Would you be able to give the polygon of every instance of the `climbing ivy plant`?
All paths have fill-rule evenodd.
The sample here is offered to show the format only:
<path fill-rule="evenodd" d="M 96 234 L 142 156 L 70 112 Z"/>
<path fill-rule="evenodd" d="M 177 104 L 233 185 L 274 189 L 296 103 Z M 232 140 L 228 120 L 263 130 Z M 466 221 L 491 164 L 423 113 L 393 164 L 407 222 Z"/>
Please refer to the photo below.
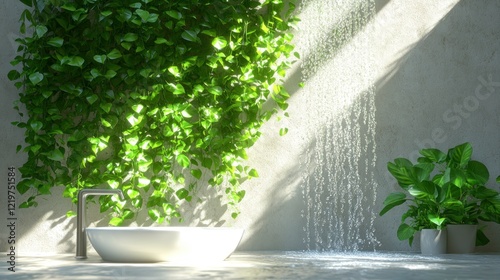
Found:
<path fill-rule="evenodd" d="M 27 153 L 28 159 L 20 169 L 22 178 L 17 187 L 19 192 L 29 198 L 21 204 L 22 208 L 37 206 L 37 196 L 50 194 L 53 187 L 64 186 L 64 196 L 76 203 L 78 190 L 98 187 L 122 189 L 127 199 L 123 202 L 105 195 L 99 198 L 101 213 L 109 210 L 114 214 L 110 224 L 118 226 L 144 208 L 155 222 L 161 223 L 182 217 L 179 206 L 183 201 L 192 201 L 201 187 L 226 185 L 221 191 L 226 193 L 230 204 L 234 206 L 246 195 L 239 185 L 245 179 L 258 176 L 257 171 L 245 165 L 246 149 L 252 146 L 260 136 L 259 127 L 280 109 L 286 109 L 289 95 L 280 83 L 294 58 L 291 29 L 297 20 L 292 14 L 294 3 L 276 0 L 19 0 L 28 6 L 21 15 L 20 24 L 19 55 L 11 63 L 23 67 L 8 73 L 20 91 L 17 106 L 22 119 L 14 125 L 25 130 L 25 144 L 17 149 Z M 263 104 L 274 101 L 274 110 L 263 110 Z M 233 207 L 233 218 L 239 214 L 237 207 Z"/>

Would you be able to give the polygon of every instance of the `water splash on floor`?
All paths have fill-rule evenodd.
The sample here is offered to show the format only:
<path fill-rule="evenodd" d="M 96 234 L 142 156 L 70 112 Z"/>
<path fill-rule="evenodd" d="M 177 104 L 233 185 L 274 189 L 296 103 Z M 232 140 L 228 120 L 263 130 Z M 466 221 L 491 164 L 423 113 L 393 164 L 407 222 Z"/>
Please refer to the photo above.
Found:
<path fill-rule="evenodd" d="M 306 95 L 307 117 L 307 139 L 311 139 L 302 150 L 307 151 L 301 163 L 303 174 L 303 194 L 306 206 L 302 214 L 306 221 L 304 242 L 309 250 L 324 250 L 347 251 L 366 249 L 374 249 L 378 244 L 374 232 L 375 206 L 377 185 L 374 179 L 374 170 L 376 158 L 375 149 L 375 97 L 373 83 L 373 56 L 370 50 L 370 33 L 368 25 L 375 12 L 373 0 L 307 0 L 300 2 L 299 11 L 300 23 L 297 47 L 302 56 L 301 70 L 305 84 L 302 92 Z"/>

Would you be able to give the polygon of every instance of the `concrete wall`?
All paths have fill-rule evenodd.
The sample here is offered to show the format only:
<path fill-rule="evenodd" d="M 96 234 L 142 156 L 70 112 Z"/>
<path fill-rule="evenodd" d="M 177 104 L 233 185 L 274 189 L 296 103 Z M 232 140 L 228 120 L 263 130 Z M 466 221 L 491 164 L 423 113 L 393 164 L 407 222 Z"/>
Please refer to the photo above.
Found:
<path fill-rule="evenodd" d="M 497 112 L 500 104 L 500 40 L 498 27 L 500 20 L 498 13 L 500 6 L 500 1 L 414 1 L 406 5 L 398 5 L 397 1 L 390 1 L 378 14 L 385 19 L 385 27 L 377 33 L 376 48 L 381 67 L 378 72 L 377 87 L 377 160 L 378 180 L 381 186 L 379 200 L 396 188 L 389 178 L 384 163 L 400 156 L 415 158 L 418 150 L 424 147 L 436 147 L 444 150 L 467 141 L 474 146 L 473 158 L 486 164 L 491 174 L 490 187 L 498 189 L 498 185 L 493 182 L 500 173 L 500 145 L 499 138 L 500 119 Z M 393 235 L 398 224 L 390 222 L 398 216 L 394 215 L 377 219 L 377 235 L 382 244 L 382 248 L 405 249 L 405 244 L 399 244 Z M 487 235 L 491 237 L 499 236 L 500 228 L 497 224 L 487 227 Z M 493 238 L 490 246 L 479 250 L 500 250 L 500 240 Z"/>
<path fill-rule="evenodd" d="M 412 248 L 395 238 L 400 215 L 397 211 L 381 218 L 377 214 L 386 195 L 398 189 L 386 170 L 386 163 L 399 156 L 413 157 L 420 148 L 433 146 L 444 150 L 469 140 L 474 146 L 474 158 L 485 163 L 493 177 L 500 175 L 500 156 L 499 147 L 500 115 L 496 113 L 500 103 L 500 1 L 470 1 L 460 0 L 432 1 L 376 0 L 374 17 L 346 42 L 319 51 L 325 54 L 315 74 L 305 73 L 305 65 L 317 55 L 319 44 L 302 39 L 307 35 L 335 29 L 336 19 L 343 8 L 334 6 L 338 1 L 323 0 L 319 1 L 303 1 L 300 7 L 302 21 L 296 37 L 299 50 L 307 53 L 291 72 L 287 84 L 292 95 L 289 111 L 290 117 L 279 121 L 273 120 L 263 127 L 263 136 L 249 152 L 250 164 L 259 171 L 260 177 L 244 183 L 247 195 L 240 206 L 242 213 L 235 222 L 217 206 L 221 198 L 214 190 L 208 190 L 204 197 L 213 199 L 203 209 L 195 208 L 185 224 L 198 225 L 220 225 L 244 227 L 246 231 L 240 250 L 298 250 L 314 247 L 307 245 L 309 221 L 312 203 L 306 196 L 315 187 L 309 177 L 317 167 L 310 159 L 323 150 L 331 152 L 328 142 L 321 139 L 323 129 L 331 131 L 332 142 L 340 141 L 342 135 L 366 142 L 366 135 L 373 138 L 375 154 L 358 154 L 357 162 L 374 162 L 373 166 L 367 163 L 358 182 L 370 182 L 353 187 L 363 195 L 364 210 L 359 213 L 367 217 L 354 226 L 362 228 L 374 239 L 359 248 L 365 250 L 418 250 L 418 242 Z M 9 62 L 16 55 L 13 40 L 18 34 L 18 19 L 23 8 L 19 1 L 1 1 L 0 6 L 0 91 L 0 130 L 0 186 L 0 222 L 7 223 L 7 168 L 11 166 L 20 167 L 25 159 L 23 155 L 15 153 L 16 146 L 23 142 L 23 132 L 11 126 L 10 122 L 18 119 L 17 113 L 11 108 L 18 92 L 6 76 L 11 67 Z M 75 220 L 66 218 L 64 213 L 73 206 L 61 198 L 60 189 L 54 189 L 54 196 L 40 199 L 38 208 L 17 210 L 16 235 L 19 253 L 24 254 L 43 252 L 73 252 L 75 243 Z M 374 107 L 365 106 L 362 112 L 367 116 L 374 115 L 374 131 L 360 124 L 357 135 L 351 133 L 352 128 L 333 125 L 337 116 L 347 122 L 355 107 L 345 103 L 350 94 L 357 96 L 360 92 L 371 93 L 367 100 L 372 100 Z M 500 234 L 500 225 L 488 225 L 487 233 L 492 239 L 491 244 L 479 250 L 500 251 L 500 240 L 492 238 Z M 3 225 L 0 229 L 0 251 L 7 251 L 9 229 Z M 91 206 L 87 220 L 105 226 L 105 221 Z M 278 134 L 279 127 L 289 127 L 289 133 L 281 138 Z M 334 208 L 331 216 L 349 215 L 342 209 Z M 366 80 L 371 80 L 376 87 L 374 91 L 367 91 Z M 366 62 L 355 58 L 359 52 L 370 56 Z M 323 86 L 329 78 L 334 79 L 335 85 L 328 89 Z M 330 173 L 326 160 L 319 172 Z M 298 88 L 296 83 L 306 78 L 306 87 Z M 330 190 L 343 187 L 332 182 Z M 316 16 L 325 17 L 319 26 Z M 147 225 L 142 215 L 138 224 Z M 359 69 L 365 69 L 365 74 L 360 74 Z"/>

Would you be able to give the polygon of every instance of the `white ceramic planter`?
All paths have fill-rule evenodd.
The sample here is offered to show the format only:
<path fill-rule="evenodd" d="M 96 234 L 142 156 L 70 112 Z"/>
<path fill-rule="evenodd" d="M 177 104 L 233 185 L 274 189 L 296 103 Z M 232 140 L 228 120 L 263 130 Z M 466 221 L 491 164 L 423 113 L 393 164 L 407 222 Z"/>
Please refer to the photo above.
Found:
<path fill-rule="evenodd" d="M 451 254 L 467 254 L 474 253 L 475 247 L 477 229 L 477 225 L 455 225 L 449 224 L 451 225 L 447 225 L 448 233 L 448 239 L 447 252 Z"/>
<path fill-rule="evenodd" d="M 447 250 L 447 230 L 445 229 L 440 230 L 434 229 L 423 229 L 420 233 L 420 239 L 421 253 L 424 255 L 431 255 L 446 254 Z"/>

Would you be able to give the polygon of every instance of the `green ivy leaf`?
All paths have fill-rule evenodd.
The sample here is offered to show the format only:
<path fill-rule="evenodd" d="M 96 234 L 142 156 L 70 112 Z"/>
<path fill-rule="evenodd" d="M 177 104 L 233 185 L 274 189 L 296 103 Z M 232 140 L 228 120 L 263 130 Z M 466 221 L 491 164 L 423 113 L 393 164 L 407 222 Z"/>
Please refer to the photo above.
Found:
<path fill-rule="evenodd" d="M 110 220 L 109 225 L 114 226 L 119 226 L 123 224 L 124 220 L 124 219 L 118 217 L 114 217 Z"/>
<path fill-rule="evenodd" d="M 159 221 L 161 217 L 161 216 L 158 210 L 156 209 L 149 209 L 148 212 L 149 217 L 153 220 L 155 221 Z"/>
<path fill-rule="evenodd" d="M 202 166 L 208 169 L 211 169 L 213 164 L 213 161 L 209 158 L 204 158 L 202 161 Z"/>
<path fill-rule="evenodd" d="M 187 196 L 188 198 L 189 192 L 189 191 L 183 188 L 176 191 L 176 195 L 180 200 L 181 198 L 181 200 L 186 198 Z"/>
<path fill-rule="evenodd" d="M 179 68 L 176 66 L 170 66 L 168 69 L 169 72 L 173 75 L 178 78 L 181 76 L 180 73 Z"/>
<path fill-rule="evenodd" d="M 67 62 L 68 65 L 76 67 L 82 67 L 85 61 L 82 57 L 76 56 L 71 56 Z"/>
<path fill-rule="evenodd" d="M 134 199 L 138 197 L 139 195 L 140 197 L 140 192 L 136 190 L 132 189 L 128 189 L 130 190 L 127 190 L 127 195 L 132 199 Z"/>
<path fill-rule="evenodd" d="M 151 182 L 152 181 L 147 178 L 143 177 L 141 179 L 140 177 L 138 181 L 137 179 L 137 185 L 139 188 L 143 188 L 148 186 Z"/>
<path fill-rule="evenodd" d="M 141 198 L 140 196 L 132 200 L 132 205 L 137 209 L 138 209 L 142 208 L 143 202 L 142 196 Z"/>
<path fill-rule="evenodd" d="M 48 45 L 58 48 L 62 46 L 64 42 L 64 39 L 59 37 L 56 37 L 49 39 L 47 42 Z"/>
<path fill-rule="evenodd" d="M 200 33 L 207 35 L 211 37 L 216 37 L 217 35 L 217 31 L 212 29 L 206 29 L 204 30 Z M 225 38 L 223 37 L 220 38 L 224 38 L 225 41 Z"/>
<path fill-rule="evenodd" d="M 109 113 L 110 112 L 112 107 L 112 103 L 100 103 L 99 105 L 102 110 L 107 113 Z"/>
<path fill-rule="evenodd" d="M 155 40 L 155 44 L 164 44 L 171 45 L 174 43 L 172 43 L 166 39 L 164 38 L 158 38 Z"/>
<path fill-rule="evenodd" d="M 101 76 L 101 74 L 99 70 L 95 68 L 91 69 L 90 73 L 93 78 L 97 78 L 97 77 Z"/>
<path fill-rule="evenodd" d="M 134 215 L 135 216 L 134 212 L 130 211 L 132 210 L 127 209 L 126 208 L 123 212 L 122 218 L 125 220 L 129 219 L 133 219 Z"/>
<path fill-rule="evenodd" d="M 113 128 L 117 125 L 118 121 L 118 117 L 114 116 L 116 115 L 112 115 L 102 119 L 101 122 L 104 126 L 109 128 Z"/>
<path fill-rule="evenodd" d="M 51 186 L 46 184 L 41 186 L 38 189 L 39 194 L 42 195 L 49 195 L 51 194 L 50 190 Z M 34 199 L 36 197 L 29 197 L 31 198 L 27 200 L 30 201 Z"/>
<path fill-rule="evenodd" d="M 184 109 L 181 113 L 182 116 L 186 118 L 191 118 L 192 116 L 192 115 L 189 111 L 185 110 Z M 188 125 L 189 127 L 189 124 Z"/>
<path fill-rule="evenodd" d="M 75 84 L 64 84 L 59 87 L 62 91 L 75 95 L 80 95 L 83 91 L 83 89 L 74 85 Z"/>
<path fill-rule="evenodd" d="M 94 95 L 87 96 L 86 99 L 89 104 L 92 104 L 96 102 L 99 98 L 96 94 L 92 94 Z"/>
<path fill-rule="evenodd" d="M 122 56 L 121 52 L 117 49 L 113 49 L 112 51 L 107 54 L 107 56 L 108 58 L 113 60 L 122 57 Z"/>
<path fill-rule="evenodd" d="M 217 37 L 213 39 L 212 44 L 217 50 L 221 50 L 227 46 L 227 39 L 226 41 L 225 37 Z"/>
<path fill-rule="evenodd" d="M 158 19 L 159 15 L 154 13 L 151 13 L 147 19 L 146 21 L 150 23 L 155 23 Z"/>
<path fill-rule="evenodd" d="M 199 39 L 196 32 L 192 30 L 185 30 L 181 35 L 181 37 L 185 40 L 192 42 L 197 42 Z"/>
<path fill-rule="evenodd" d="M 141 18 L 144 22 L 148 21 L 149 17 L 150 17 L 150 13 L 148 11 L 140 9 L 137 9 L 136 12 Z"/>
<path fill-rule="evenodd" d="M 94 55 L 93 59 L 97 62 L 102 64 L 106 61 L 107 57 L 106 55 Z"/>
<path fill-rule="evenodd" d="M 144 108 L 144 106 L 140 104 L 137 104 L 132 106 L 132 110 L 136 112 L 138 114 L 140 114 Z"/>
<path fill-rule="evenodd" d="M 242 191 L 237 192 L 238 200 L 237 198 L 238 202 L 242 202 L 240 201 L 245 197 L 246 191 L 244 190 L 240 190 Z"/>
<path fill-rule="evenodd" d="M 181 83 L 175 84 L 169 83 L 168 85 L 171 92 L 175 95 L 185 94 L 185 90 Z"/>
<path fill-rule="evenodd" d="M 200 178 L 201 180 L 202 175 L 202 171 L 199 169 L 193 169 L 192 168 L 191 173 L 195 178 L 199 180 Z"/>
<path fill-rule="evenodd" d="M 254 169 L 251 169 L 249 172 L 249 176 L 252 177 L 259 177 L 259 176 L 258 172 Z"/>
<path fill-rule="evenodd" d="M 46 154 L 48 159 L 55 161 L 62 161 L 64 158 L 64 151 L 63 153 L 62 149 L 56 149 Z"/>
<path fill-rule="evenodd" d="M 78 214 L 74 211 L 70 210 L 71 211 L 67 211 L 66 216 L 68 218 L 74 217 Z"/>
<path fill-rule="evenodd" d="M 141 116 L 137 117 L 133 114 L 129 114 L 131 115 L 128 115 L 126 119 L 127 119 L 127 120 L 130 124 L 133 127 L 137 125 L 142 121 L 143 117 Z"/>
<path fill-rule="evenodd" d="M 134 33 L 127 33 L 127 35 L 126 33 L 122 39 L 124 41 L 129 42 L 133 42 L 137 40 L 138 39 L 138 35 Z"/>
<path fill-rule="evenodd" d="M 180 20 L 182 18 L 182 14 L 179 12 L 174 10 L 171 10 L 164 12 L 169 16 L 175 19 Z"/>
<path fill-rule="evenodd" d="M 132 48 L 132 44 L 128 42 L 123 42 L 120 44 L 124 49 L 129 50 Z"/>
<path fill-rule="evenodd" d="M 218 96 L 222 95 L 223 91 L 223 89 L 219 86 L 216 86 L 208 88 L 208 91 L 212 94 L 216 96 Z"/>
<path fill-rule="evenodd" d="M 109 69 L 111 70 L 107 70 L 106 74 L 104 75 L 107 79 L 111 79 L 116 76 L 117 72 L 113 70 Z"/>
<path fill-rule="evenodd" d="M 29 79 L 33 85 L 37 85 L 39 83 L 44 79 L 44 75 L 42 73 L 36 72 L 29 75 Z"/>
<path fill-rule="evenodd" d="M 30 123 L 30 127 L 32 128 L 34 132 L 37 132 L 41 130 L 43 126 L 43 123 L 39 121 L 34 121 Z"/>
<path fill-rule="evenodd" d="M 38 37 L 42 37 L 47 33 L 48 29 L 46 26 L 42 25 L 39 25 L 35 27 L 35 31 Z"/>
<path fill-rule="evenodd" d="M 9 71 L 8 75 L 8 79 L 11 81 L 12 81 L 16 80 L 20 78 L 20 73 L 16 70 L 13 70 Z"/>
<path fill-rule="evenodd" d="M 281 128 L 279 132 L 279 135 L 282 136 L 286 135 L 288 132 L 288 128 Z"/>
<path fill-rule="evenodd" d="M 100 14 L 101 15 L 104 17 L 107 17 L 113 14 L 113 12 L 108 10 L 104 11 L 101 11 Z"/>
<path fill-rule="evenodd" d="M 140 9 L 142 7 L 142 3 L 138 2 L 137 2 L 130 4 L 129 7 L 137 9 Z"/>
<path fill-rule="evenodd" d="M 66 10 L 69 11 L 73 12 L 77 10 L 77 9 L 74 4 L 70 3 L 65 3 L 61 8 Z"/>
<path fill-rule="evenodd" d="M 129 21 L 132 17 L 132 12 L 130 10 L 126 9 L 121 9 L 117 11 L 119 16 L 118 19 L 123 22 L 125 22 Z"/>
<path fill-rule="evenodd" d="M 130 135 L 125 138 L 125 139 L 130 145 L 135 146 L 136 146 L 139 141 L 139 137 L 136 135 Z M 135 119 L 133 122 L 134 122 L 133 127 L 135 124 Z M 128 121 L 130 122 L 130 120 Z M 131 123 L 132 125 L 132 121 Z"/>
<path fill-rule="evenodd" d="M 22 179 L 17 185 L 17 187 L 16 187 L 20 194 L 24 194 L 29 190 L 30 190 L 33 184 L 32 185 L 32 180 L 26 179 Z"/>
<path fill-rule="evenodd" d="M 182 166 L 182 167 L 187 168 L 190 166 L 190 162 L 188 157 L 187 156 L 183 154 L 178 154 L 176 158 L 178 163 Z"/>

